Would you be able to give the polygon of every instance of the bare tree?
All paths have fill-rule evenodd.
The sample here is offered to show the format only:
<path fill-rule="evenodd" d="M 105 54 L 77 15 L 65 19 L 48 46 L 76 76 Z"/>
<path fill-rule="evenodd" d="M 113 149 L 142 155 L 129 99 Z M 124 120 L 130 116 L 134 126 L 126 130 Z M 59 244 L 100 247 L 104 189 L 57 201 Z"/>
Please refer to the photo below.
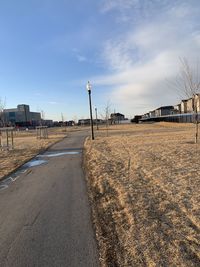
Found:
<path fill-rule="evenodd" d="M 105 108 L 105 116 L 106 124 L 106 128 L 107 138 L 108 136 L 108 132 L 109 124 L 110 110 L 110 104 L 108 100 L 106 107 Z"/>
<path fill-rule="evenodd" d="M 198 61 L 195 65 L 191 66 L 186 58 L 180 58 L 180 71 L 178 76 L 177 77 L 176 81 L 177 89 L 178 89 L 180 93 L 186 97 L 191 98 L 193 97 L 200 92 L 200 79 L 199 66 Z"/>
<path fill-rule="evenodd" d="M 5 126 L 5 120 L 4 111 L 6 104 L 6 99 L 4 99 L 4 102 L 0 97 L 0 126 Z"/>
<path fill-rule="evenodd" d="M 44 110 L 42 110 L 40 111 L 41 117 L 41 121 L 40 122 L 41 126 L 45 125 L 45 114 Z"/>
<path fill-rule="evenodd" d="M 109 123 L 110 114 L 111 112 L 110 113 L 111 108 L 110 101 L 107 101 L 107 103 L 105 107 L 104 112 L 102 115 L 100 112 L 100 115 L 105 122 L 106 126 L 106 135 L 108 138 Z"/>
<path fill-rule="evenodd" d="M 197 143 L 198 139 L 198 122 L 199 124 L 198 117 L 198 108 L 199 106 L 198 101 L 200 101 L 200 94 L 199 96 L 200 90 L 200 80 L 199 65 L 197 61 L 197 64 L 191 66 L 186 58 L 180 58 L 180 71 L 173 84 L 174 84 L 180 95 L 188 98 L 192 99 L 192 109 L 194 114 L 195 132 L 195 143 Z"/>
<path fill-rule="evenodd" d="M 63 114 L 64 113 L 61 113 L 62 127 L 64 127 L 64 131 L 67 132 L 67 122 L 65 122 L 65 118 Z"/>

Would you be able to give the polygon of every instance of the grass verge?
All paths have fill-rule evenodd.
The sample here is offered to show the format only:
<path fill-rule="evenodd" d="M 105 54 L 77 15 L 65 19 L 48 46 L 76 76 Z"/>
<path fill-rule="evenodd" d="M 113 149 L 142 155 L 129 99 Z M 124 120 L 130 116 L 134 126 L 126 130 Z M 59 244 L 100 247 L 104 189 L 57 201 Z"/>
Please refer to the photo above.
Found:
<path fill-rule="evenodd" d="M 200 168 L 199 159 L 200 145 L 193 144 L 193 125 L 159 123 L 159 124 L 144 125 L 116 126 L 109 132 L 109 137 L 104 137 L 104 132 L 99 131 L 94 142 L 88 139 L 85 144 L 84 160 L 87 176 L 90 199 L 92 206 L 93 217 L 100 254 L 100 261 L 102 266 L 200 266 Z"/>

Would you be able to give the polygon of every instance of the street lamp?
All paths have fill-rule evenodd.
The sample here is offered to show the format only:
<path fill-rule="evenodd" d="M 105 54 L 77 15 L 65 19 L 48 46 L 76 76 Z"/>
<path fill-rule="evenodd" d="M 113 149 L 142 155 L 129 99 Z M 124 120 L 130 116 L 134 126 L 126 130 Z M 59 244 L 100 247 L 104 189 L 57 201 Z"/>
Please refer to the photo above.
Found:
<path fill-rule="evenodd" d="M 97 111 L 97 107 L 95 108 L 96 118 L 96 125 L 97 131 L 99 128 L 98 129 L 98 124 Z"/>
<path fill-rule="evenodd" d="M 93 125 L 92 110 L 91 97 L 91 87 L 92 87 L 89 81 L 88 82 L 86 86 L 86 87 L 88 91 L 89 99 L 90 113 L 91 128 L 92 140 L 94 140 L 94 136 Z"/>

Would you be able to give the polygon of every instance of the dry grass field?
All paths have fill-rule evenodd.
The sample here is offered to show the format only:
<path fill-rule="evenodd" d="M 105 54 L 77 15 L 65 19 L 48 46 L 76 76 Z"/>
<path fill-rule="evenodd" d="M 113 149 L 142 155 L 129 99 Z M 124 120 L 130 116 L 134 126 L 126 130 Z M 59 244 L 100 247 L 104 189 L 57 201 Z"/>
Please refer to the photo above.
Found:
<path fill-rule="evenodd" d="M 93 216 L 100 253 L 101 266 L 200 266 L 200 148 L 200 144 L 194 145 L 194 125 L 184 124 L 156 123 L 125 126 L 121 125 L 109 128 L 109 137 L 106 137 L 105 129 L 100 130 L 95 141 L 87 140 L 85 144 L 85 160 L 90 198 L 92 205 Z"/>
<path fill-rule="evenodd" d="M 6 175 L 13 171 L 14 170 L 33 157 L 41 151 L 42 151 L 54 143 L 60 140 L 66 136 L 67 134 L 63 128 L 53 128 L 48 130 L 49 134 L 49 138 L 47 139 L 37 139 L 36 136 L 36 132 L 35 130 L 27 131 L 23 131 L 15 132 L 14 135 L 14 149 L 9 151 L 5 150 L 0 150 L 0 180 Z"/>

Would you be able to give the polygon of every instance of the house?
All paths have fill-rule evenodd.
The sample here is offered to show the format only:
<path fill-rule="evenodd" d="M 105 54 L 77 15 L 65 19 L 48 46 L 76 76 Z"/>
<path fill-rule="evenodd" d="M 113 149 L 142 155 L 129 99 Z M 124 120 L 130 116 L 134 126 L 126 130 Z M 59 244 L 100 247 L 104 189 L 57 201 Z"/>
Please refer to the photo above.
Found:
<path fill-rule="evenodd" d="M 155 116 L 158 117 L 163 116 L 172 115 L 174 111 L 174 106 L 162 106 L 155 110 Z"/>
<path fill-rule="evenodd" d="M 5 109 L 3 110 L 4 118 L 6 123 L 9 124 L 9 123 L 21 126 L 35 126 L 40 124 L 41 118 L 41 114 L 38 112 L 31 112 L 30 109 L 29 105 L 21 104 L 16 107 L 18 108 Z"/>
<path fill-rule="evenodd" d="M 194 100 L 196 105 L 196 111 L 199 112 L 200 112 L 200 94 L 195 94 Z"/>
<path fill-rule="evenodd" d="M 181 112 L 181 104 L 178 104 L 174 106 L 174 114 L 180 114 Z"/>
<path fill-rule="evenodd" d="M 151 118 L 155 117 L 156 112 L 155 111 L 155 110 L 149 112 L 149 117 Z"/>
<path fill-rule="evenodd" d="M 189 100 L 188 98 L 186 102 L 187 108 L 187 113 L 189 113 L 193 112 L 194 108 L 194 99 L 193 98 L 189 98 Z"/>
<path fill-rule="evenodd" d="M 194 102 L 193 98 L 189 98 L 189 99 L 182 100 L 181 103 L 181 113 L 189 113 L 193 112 L 193 108 Z"/>
<path fill-rule="evenodd" d="M 142 119 L 142 115 L 135 115 L 133 119 L 131 119 L 131 123 L 139 123 L 140 119 Z"/>
<path fill-rule="evenodd" d="M 186 100 L 182 100 L 181 103 L 181 113 L 187 113 L 187 98 Z"/>
<path fill-rule="evenodd" d="M 90 119 L 81 119 L 79 120 L 78 121 L 78 125 L 84 126 L 85 125 L 90 125 L 90 121 L 91 123 Z"/>
<path fill-rule="evenodd" d="M 181 101 L 181 113 L 183 114 L 185 113 L 189 113 L 193 112 L 193 105 L 194 101 L 193 98 L 188 98 L 190 99 L 185 99 Z"/>
<path fill-rule="evenodd" d="M 188 99 L 182 100 L 180 106 L 181 104 L 181 113 L 191 113 L 195 111 L 195 107 L 196 107 L 196 111 L 199 112 L 200 112 L 200 94 L 198 93 L 199 94 L 195 94 L 194 97 Z"/>
<path fill-rule="evenodd" d="M 117 123 L 121 123 L 119 122 L 125 120 L 125 116 L 123 114 L 119 113 L 112 113 L 110 116 L 111 124 L 114 123 L 114 124 Z"/>
<path fill-rule="evenodd" d="M 41 121 L 41 125 L 44 126 L 53 127 L 54 125 L 53 120 L 47 120 L 49 119 L 46 120 L 42 119 Z"/>
<path fill-rule="evenodd" d="M 150 118 L 150 114 L 148 113 L 144 113 L 146 114 L 142 115 L 142 119 L 146 119 Z"/>

